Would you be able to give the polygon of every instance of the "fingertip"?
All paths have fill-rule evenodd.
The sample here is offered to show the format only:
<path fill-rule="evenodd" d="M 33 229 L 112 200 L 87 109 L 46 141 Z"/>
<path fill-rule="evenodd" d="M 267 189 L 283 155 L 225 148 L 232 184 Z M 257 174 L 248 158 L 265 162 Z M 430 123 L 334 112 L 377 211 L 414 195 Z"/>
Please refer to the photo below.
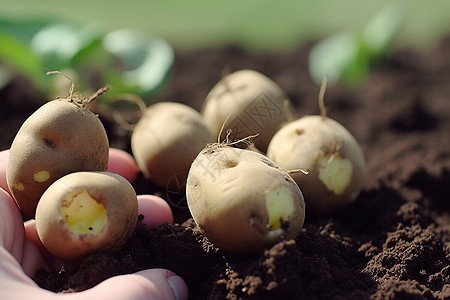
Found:
<path fill-rule="evenodd" d="M 187 285 L 184 280 L 173 272 L 169 270 L 165 269 L 153 268 L 155 269 L 150 269 L 141 271 L 136 273 L 136 274 L 147 278 L 150 282 L 155 283 L 159 282 L 162 283 L 163 277 L 168 286 L 172 290 L 174 297 L 173 299 L 179 300 L 183 300 L 188 299 L 189 294 Z M 163 284 L 160 283 L 160 287 L 163 287 Z"/>
<path fill-rule="evenodd" d="M 8 162 L 9 156 L 9 149 L 5 149 L 7 150 L 0 151 L 0 187 L 10 194 L 12 194 L 11 193 L 7 184 L 6 174 L 6 170 Z"/>
<path fill-rule="evenodd" d="M 0 245 L 4 246 L 8 251 L 13 252 L 13 245 L 17 243 L 24 234 L 23 223 L 23 219 L 15 202 L 9 193 L 2 188 L 0 188 Z"/>
<path fill-rule="evenodd" d="M 181 300 L 188 299 L 188 294 L 189 296 L 187 284 L 185 282 L 180 276 L 175 275 L 167 278 L 167 280 L 169 284 L 173 290 L 176 298 L 177 300 Z"/>
<path fill-rule="evenodd" d="M 139 213 L 145 216 L 141 222 L 145 224 L 150 229 L 154 228 L 165 222 L 172 224 L 174 219 L 172 211 L 169 205 L 165 200 L 160 197 L 153 195 L 138 195 Z"/>
<path fill-rule="evenodd" d="M 135 161 L 132 155 L 125 151 L 117 148 L 110 148 L 109 153 L 109 157 L 107 171 L 112 172 L 118 174 L 122 176 L 132 183 L 135 181 L 139 173 L 139 170 Z"/>
<path fill-rule="evenodd" d="M 118 299 L 122 300 L 165 299 L 183 300 L 188 299 L 188 289 L 186 284 L 181 277 L 168 270 L 162 269 L 148 269 L 132 274 L 122 275 L 109 278 L 91 289 L 78 293 L 79 299 L 106 299 L 113 300 Z"/>

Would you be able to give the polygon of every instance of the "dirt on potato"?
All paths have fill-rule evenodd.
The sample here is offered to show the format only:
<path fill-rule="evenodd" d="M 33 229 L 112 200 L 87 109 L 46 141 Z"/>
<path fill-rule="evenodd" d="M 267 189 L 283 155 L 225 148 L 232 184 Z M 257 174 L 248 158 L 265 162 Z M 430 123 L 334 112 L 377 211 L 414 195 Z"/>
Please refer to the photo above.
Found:
<path fill-rule="evenodd" d="M 100 254 L 87 257 L 76 270 L 63 269 L 52 273 L 42 270 L 38 270 L 36 280 L 39 285 L 52 291 L 69 292 L 84 290 L 111 276 L 156 267 L 168 268 L 184 278 L 189 285 L 190 299 L 450 299 L 450 37 L 434 47 L 425 50 L 397 49 L 385 63 L 374 67 L 365 85 L 355 88 L 340 86 L 328 87 L 326 97 L 328 116 L 343 124 L 361 144 L 368 164 L 368 179 L 366 187 L 355 202 L 338 213 L 328 217 L 312 218 L 307 214 L 303 230 L 295 240 L 281 242 L 252 256 L 231 255 L 216 248 L 199 232 L 189 215 L 182 186 L 177 190 L 160 190 L 140 177 L 135 186 L 138 193 L 158 193 L 172 205 L 177 223 L 173 225 L 164 224 L 152 231 L 140 226 L 122 250 L 114 255 Z M 224 72 L 247 68 L 255 69 L 270 77 L 284 89 L 293 102 L 299 115 L 319 113 L 317 102 L 319 86 L 313 83 L 308 75 L 307 56 L 311 43 L 289 52 L 258 54 L 231 46 L 177 54 L 172 79 L 164 95 L 157 98 L 182 102 L 199 109 L 204 98 Z M 14 91 L 22 92 L 27 89 L 13 89 L 9 87 L 1 91 L 2 113 L 8 111 L 7 117 L 0 119 L 2 128 L 1 147 L 6 149 L 20 125 L 19 120 L 31 112 L 21 110 L 15 99 L 28 99 L 29 95 L 13 95 Z M 104 118 L 112 146 L 129 150 L 129 134 Z"/>

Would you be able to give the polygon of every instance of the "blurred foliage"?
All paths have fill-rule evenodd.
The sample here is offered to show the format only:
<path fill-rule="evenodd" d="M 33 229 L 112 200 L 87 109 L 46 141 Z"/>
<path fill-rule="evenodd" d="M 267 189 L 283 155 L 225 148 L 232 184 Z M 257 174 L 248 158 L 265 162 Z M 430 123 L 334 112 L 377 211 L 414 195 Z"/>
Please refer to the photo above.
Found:
<path fill-rule="evenodd" d="M 354 86 L 363 82 L 369 72 L 372 65 L 385 59 L 389 52 L 404 19 L 403 11 L 398 5 L 393 4 L 384 8 L 377 14 L 360 30 L 348 30 L 337 33 L 322 40 L 312 47 L 309 57 L 309 67 L 311 76 L 317 84 L 321 83 L 324 76 L 328 76 L 330 85 L 339 82 Z"/>
<path fill-rule="evenodd" d="M 61 78 L 49 79 L 46 75 L 47 70 L 60 71 L 72 79 L 83 94 L 94 91 L 107 84 L 112 86 L 111 90 L 104 96 L 100 98 L 103 104 L 109 104 L 122 94 L 127 93 L 133 93 L 145 99 L 149 99 L 163 89 L 170 73 L 174 58 L 173 48 L 165 41 L 153 35 L 134 29 L 123 29 L 110 32 L 104 32 L 99 24 L 92 23 L 85 25 L 64 22 L 27 20 L 22 21 L 0 18 L 0 88 L 4 87 L 17 74 L 27 77 L 36 87 L 52 97 L 66 95 L 69 82 L 61 85 Z"/>

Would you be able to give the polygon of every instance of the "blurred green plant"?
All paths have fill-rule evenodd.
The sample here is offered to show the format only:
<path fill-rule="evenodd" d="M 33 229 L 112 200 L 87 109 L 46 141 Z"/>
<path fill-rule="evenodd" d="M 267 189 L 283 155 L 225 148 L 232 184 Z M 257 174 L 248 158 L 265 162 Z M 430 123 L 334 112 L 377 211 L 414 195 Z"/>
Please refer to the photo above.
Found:
<path fill-rule="evenodd" d="M 360 30 L 349 30 L 337 33 L 318 42 L 311 50 L 309 56 L 309 71 L 312 78 L 316 83 L 320 85 L 324 76 L 328 76 L 330 86 L 339 82 L 352 86 L 360 85 L 366 78 L 371 66 L 375 63 L 380 62 L 386 58 L 390 51 L 404 19 L 403 11 L 398 5 L 393 4 L 386 7 L 379 12 Z"/>
<path fill-rule="evenodd" d="M 12 20 L 0 17 L 0 88 L 4 87 L 17 73 L 30 79 L 35 86 L 47 94 L 57 93 L 59 88 L 56 80 L 51 80 L 45 75 L 47 70 L 58 70 L 70 76 L 83 92 L 94 91 L 107 83 L 113 87 L 101 100 L 103 104 L 111 104 L 120 94 L 129 93 L 138 95 L 148 103 L 150 97 L 155 95 L 163 89 L 170 74 L 174 59 L 174 53 L 172 48 L 165 40 L 142 31 L 131 29 L 122 29 L 110 32 L 105 32 L 100 25 L 95 23 L 84 25 L 54 21 Z"/>

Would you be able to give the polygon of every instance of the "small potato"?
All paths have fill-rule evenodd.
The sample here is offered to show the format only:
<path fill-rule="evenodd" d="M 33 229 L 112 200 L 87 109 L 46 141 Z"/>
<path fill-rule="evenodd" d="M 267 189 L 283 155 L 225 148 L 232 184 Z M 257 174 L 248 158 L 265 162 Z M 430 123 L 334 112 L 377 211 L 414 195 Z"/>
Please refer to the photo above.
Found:
<path fill-rule="evenodd" d="M 293 114 L 293 110 L 290 101 L 283 90 L 274 82 L 264 75 L 254 70 L 244 69 L 230 74 L 222 78 L 212 89 L 207 96 L 203 105 L 201 112 L 206 123 L 215 137 L 220 136 L 221 141 L 225 140 L 228 130 L 231 130 L 230 141 L 234 141 L 258 134 L 258 136 L 254 141 L 256 148 L 265 153 L 270 140 L 277 130 L 284 124 L 288 122 L 289 117 Z M 222 126 L 225 125 L 221 133 Z"/>
<path fill-rule="evenodd" d="M 303 225 L 305 214 L 305 205 L 301 191 L 289 174 L 263 155 L 256 152 L 216 144 L 212 144 L 205 148 L 197 157 L 193 163 L 189 173 L 186 192 L 189 209 L 196 223 L 205 235 L 209 239 L 221 249 L 234 253 L 249 254 L 284 239 L 292 239 L 298 235 Z"/>
<path fill-rule="evenodd" d="M 44 191 L 57 179 L 67 174 L 78 171 L 104 171 L 107 167 L 109 146 L 107 134 L 99 118 L 83 105 L 67 99 L 58 99 L 46 103 L 37 110 L 23 123 L 11 145 L 7 169 L 7 183 L 12 194 L 23 214 L 29 218 L 34 218 L 37 204 Z"/>
<path fill-rule="evenodd" d="M 362 151 L 358 143 L 346 128 L 330 118 L 316 115 L 318 116 L 305 116 L 285 126 L 276 133 L 268 147 L 267 156 L 281 167 L 288 170 L 301 169 L 307 170 L 309 174 L 299 172 L 291 175 L 302 190 L 308 209 L 308 213 L 319 214 L 330 214 L 342 208 L 355 200 L 364 185 L 366 176 L 366 165 Z"/>
<path fill-rule="evenodd" d="M 76 172 L 65 176 L 54 182 L 44 193 L 38 204 L 36 212 L 36 226 L 39 237 L 48 251 L 58 258 L 66 260 L 75 260 L 87 254 L 102 251 L 114 251 L 121 247 L 132 233 L 137 222 L 138 212 L 138 203 L 136 194 L 130 183 L 120 175 L 108 172 Z"/>
<path fill-rule="evenodd" d="M 199 152 L 205 147 L 207 143 L 214 141 L 214 137 L 204 123 L 199 112 L 184 104 L 173 102 L 161 102 L 149 106 L 142 117 L 137 124 L 131 136 L 131 146 L 133 155 L 139 168 L 147 179 L 152 181 L 162 188 L 179 188 L 178 184 L 184 184 L 191 164 Z"/>

